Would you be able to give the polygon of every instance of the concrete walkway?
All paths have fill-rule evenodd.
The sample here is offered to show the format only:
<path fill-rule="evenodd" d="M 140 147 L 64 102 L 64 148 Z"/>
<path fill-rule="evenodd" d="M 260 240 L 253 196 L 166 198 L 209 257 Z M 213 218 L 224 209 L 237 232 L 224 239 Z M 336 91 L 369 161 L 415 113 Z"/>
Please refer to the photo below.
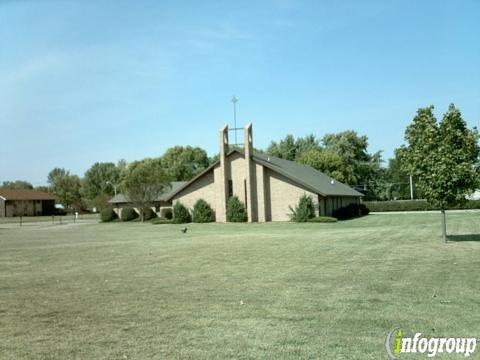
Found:
<path fill-rule="evenodd" d="M 440 210 L 424 210 L 422 211 L 399 211 L 379 212 L 370 212 L 370 214 L 411 214 L 432 213 L 440 213 Z M 476 213 L 476 212 L 480 213 L 480 209 L 463 209 L 461 210 L 446 210 L 446 213 Z"/>

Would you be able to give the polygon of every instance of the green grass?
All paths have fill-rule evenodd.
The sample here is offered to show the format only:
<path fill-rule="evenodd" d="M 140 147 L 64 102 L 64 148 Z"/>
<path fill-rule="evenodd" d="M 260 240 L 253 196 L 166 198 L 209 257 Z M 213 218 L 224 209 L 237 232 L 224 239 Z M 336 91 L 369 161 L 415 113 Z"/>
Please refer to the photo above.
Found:
<path fill-rule="evenodd" d="M 370 215 L 364 218 L 329 224 L 189 224 L 186 235 L 179 232 L 183 225 L 160 225 L 125 223 L 51 225 L 47 222 L 23 227 L 0 225 L 0 359 L 169 359 L 280 358 L 325 359 L 386 359 L 383 342 L 388 331 L 396 326 L 431 336 L 480 336 L 480 213 L 448 214 L 449 233 L 457 235 L 447 245 L 440 240 L 440 214 Z"/>

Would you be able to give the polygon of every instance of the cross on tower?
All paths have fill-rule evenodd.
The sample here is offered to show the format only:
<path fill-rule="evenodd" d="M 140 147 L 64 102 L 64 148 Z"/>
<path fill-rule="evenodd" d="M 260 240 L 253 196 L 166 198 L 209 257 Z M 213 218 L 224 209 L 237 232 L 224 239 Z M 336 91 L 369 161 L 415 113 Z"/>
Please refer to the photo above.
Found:
<path fill-rule="evenodd" d="M 234 136 L 235 144 L 233 145 L 240 145 L 238 142 L 237 135 L 237 131 L 243 131 L 243 128 L 237 128 L 236 115 L 236 104 L 238 101 L 238 100 L 235 95 L 234 95 L 231 100 L 233 104 L 234 116 L 234 127 L 230 129 L 229 130 L 234 132 Z"/>

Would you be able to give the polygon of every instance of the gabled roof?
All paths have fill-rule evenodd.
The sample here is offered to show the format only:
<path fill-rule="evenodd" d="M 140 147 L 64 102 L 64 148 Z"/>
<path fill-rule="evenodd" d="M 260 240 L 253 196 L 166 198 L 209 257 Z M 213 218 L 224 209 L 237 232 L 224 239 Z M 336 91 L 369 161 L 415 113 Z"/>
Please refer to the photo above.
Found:
<path fill-rule="evenodd" d="M 309 166 L 295 162 L 263 154 L 254 153 L 252 159 L 258 163 L 266 167 L 283 175 L 291 180 L 300 184 L 308 188 L 314 192 L 323 196 L 365 196 L 347 185 L 342 183 L 323 173 Z"/>
<path fill-rule="evenodd" d="M 52 194 L 42 191 L 23 189 L 4 189 L 0 188 L 0 197 L 6 200 L 55 200 L 55 198 Z"/>
<path fill-rule="evenodd" d="M 360 197 L 364 196 L 363 194 L 315 169 L 309 166 L 267 155 L 258 153 L 253 153 L 252 160 L 282 175 L 312 191 L 323 196 L 347 196 Z M 207 168 L 175 191 L 172 192 L 167 200 L 171 200 L 175 195 L 187 187 L 192 183 L 219 164 L 219 159 Z M 228 151 L 227 157 L 236 152 L 244 156 L 244 151 L 237 148 Z"/>
<path fill-rule="evenodd" d="M 175 181 L 170 183 L 163 193 L 160 195 L 156 201 L 168 201 L 168 198 L 181 187 L 187 183 L 186 181 Z M 117 203 L 128 203 L 130 202 L 128 198 L 124 195 L 120 193 L 119 193 L 107 202 L 114 204 Z"/>

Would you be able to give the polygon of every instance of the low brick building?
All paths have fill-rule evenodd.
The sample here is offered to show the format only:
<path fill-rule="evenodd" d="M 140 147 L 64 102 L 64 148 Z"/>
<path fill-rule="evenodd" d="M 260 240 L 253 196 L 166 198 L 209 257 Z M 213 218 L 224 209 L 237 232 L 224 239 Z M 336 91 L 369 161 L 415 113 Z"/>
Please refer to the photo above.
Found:
<path fill-rule="evenodd" d="M 301 196 L 305 194 L 311 197 L 317 208 L 317 215 L 327 216 L 331 215 L 334 209 L 353 203 L 360 203 L 362 194 L 348 186 L 308 166 L 282 159 L 253 152 L 252 125 L 250 124 L 245 127 L 244 149 L 229 148 L 228 135 L 228 125 L 220 130 L 220 159 L 198 175 L 172 193 L 166 201 L 179 202 L 191 209 L 196 201 L 201 198 L 207 201 L 216 213 L 216 221 L 221 222 L 226 222 L 226 205 L 229 197 L 235 195 L 246 205 L 249 222 L 283 221 L 289 220 L 290 206 L 295 206 Z"/>
<path fill-rule="evenodd" d="M 44 216 L 53 214 L 55 209 L 55 199 L 53 195 L 46 192 L 33 190 L 13 189 L 0 189 L 0 217 L 31 216 Z"/>
<path fill-rule="evenodd" d="M 165 212 L 170 209 L 171 211 L 172 204 L 170 200 L 167 200 L 173 192 L 174 192 L 188 182 L 182 181 L 176 181 L 170 183 L 165 189 L 164 191 L 151 205 L 152 210 L 156 212 L 160 216 L 164 216 Z M 118 216 L 121 216 L 121 212 L 123 208 L 128 207 L 133 207 L 132 202 L 124 194 L 120 193 L 108 201 L 112 205 L 114 210 Z M 140 209 L 134 208 L 137 213 L 140 213 Z"/>

